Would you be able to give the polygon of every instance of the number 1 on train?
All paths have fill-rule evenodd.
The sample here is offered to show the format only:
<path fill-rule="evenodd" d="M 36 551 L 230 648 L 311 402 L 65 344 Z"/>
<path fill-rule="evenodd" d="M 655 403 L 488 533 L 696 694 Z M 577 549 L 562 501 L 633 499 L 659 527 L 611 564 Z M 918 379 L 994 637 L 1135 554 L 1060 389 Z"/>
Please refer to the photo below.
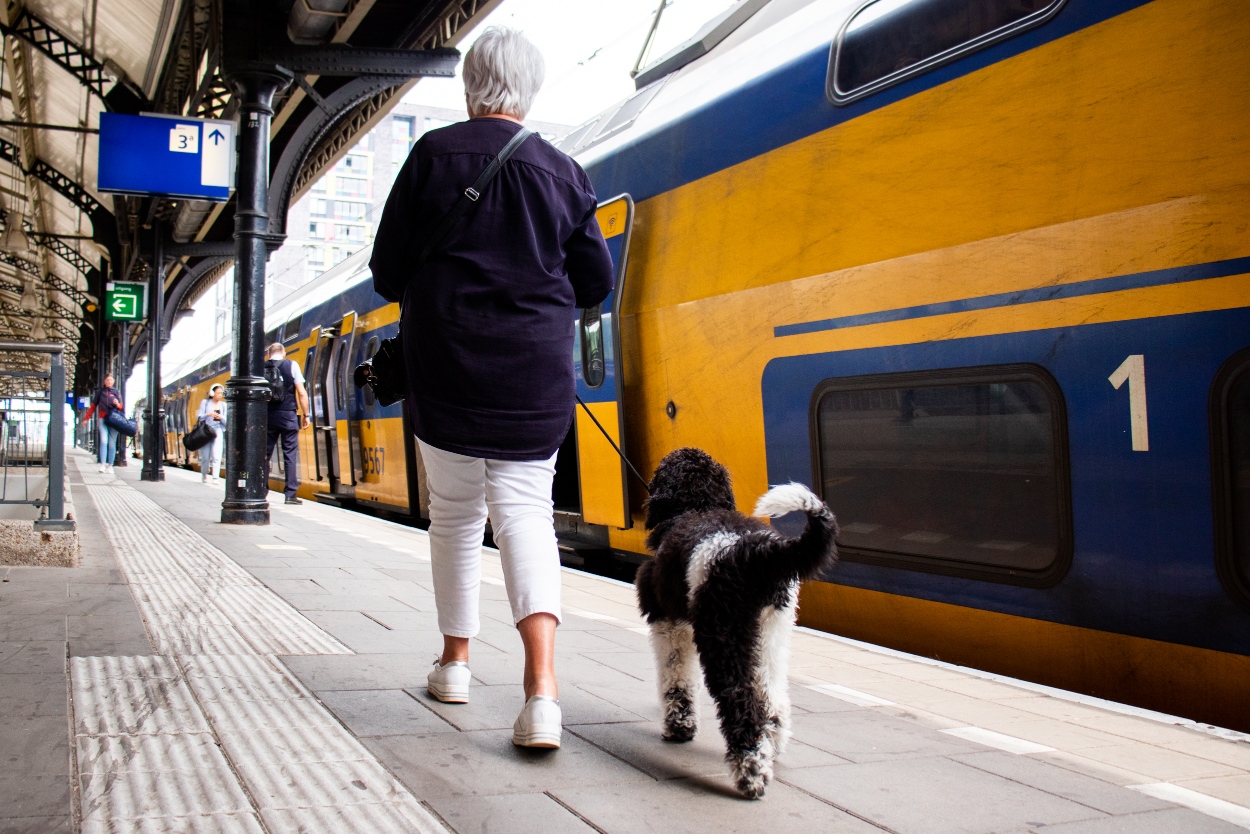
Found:
<path fill-rule="evenodd" d="M 1132 450 L 1145 452 L 1149 450 L 1146 391 L 1144 361 L 1144 355 L 1136 354 L 1127 357 L 1124 361 L 1110 376 L 1109 380 L 1115 389 L 1119 390 L 1127 379 L 1128 385 Z"/>

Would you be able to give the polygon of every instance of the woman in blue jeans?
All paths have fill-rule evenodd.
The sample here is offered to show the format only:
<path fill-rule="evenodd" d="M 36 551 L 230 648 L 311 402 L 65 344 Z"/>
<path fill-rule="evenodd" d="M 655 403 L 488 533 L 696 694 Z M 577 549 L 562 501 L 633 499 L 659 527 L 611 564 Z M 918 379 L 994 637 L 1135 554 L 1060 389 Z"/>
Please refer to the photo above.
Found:
<path fill-rule="evenodd" d="M 93 397 L 91 410 L 88 414 L 88 420 L 92 411 L 99 420 L 99 473 L 112 473 L 117 447 L 119 434 L 117 430 L 107 425 L 104 419 L 112 410 L 124 411 L 124 405 L 120 394 L 114 386 L 115 380 L 113 374 L 106 374 L 103 385 Z"/>

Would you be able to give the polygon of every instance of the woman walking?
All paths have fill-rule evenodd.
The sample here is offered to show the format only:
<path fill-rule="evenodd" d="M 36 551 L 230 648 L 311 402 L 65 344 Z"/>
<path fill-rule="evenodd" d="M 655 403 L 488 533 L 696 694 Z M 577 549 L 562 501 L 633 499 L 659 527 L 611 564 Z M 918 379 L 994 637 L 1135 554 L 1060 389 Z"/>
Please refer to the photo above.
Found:
<path fill-rule="evenodd" d="M 93 397 L 91 407 L 84 418 L 89 421 L 93 415 L 99 418 L 99 468 L 98 473 L 113 473 L 119 435 L 118 431 L 107 424 L 104 418 L 113 410 L 125 412 L 120 392 L 114 387 L 115 377 L 109 373 L 105 375 L 102 387 L 98 389 Z"/>
<path fill-rule="evenodd" d="M 464 78 L 469 121 L 423 134 L 401 170 L 381 218 L 371 263 L 377 293 L 402 305 L 401 329 L 408 374 L 408 405 L 429 483 L 433 577 L 443 649 L 428 679 L 429 694 L 442 701 L 465 704 L 469 698 L 469 642 L 479 629 L 480 554 L 487 517 L 500 552 L 513 619 L 525 647 L 524 706 L 513 728 L 514 745 L 559 748 L 562 722 L 554 664 L 555 631 L 560 619 L 560 566 L 553 520 L 552 486 L 556 454 L 572 424 L 574 403 L 573 353 L 575 308 L 598 305 L 612 290 L 613 267 L 595 216 L 597 200 L 587 176 L 577 163 L 536 136 L 527 137 L 459 221 L 436 244 L 416 271 L 411 258 L 424 250 L 440 221 L 519 130 L 544 77 L 543 57 L 518 31 L 490 27 L 464 57 Z"/>
<path fill-rule="evenodd" d="M 201 482 L 217 484 L 224 445 L 225 426 L 227 404 L 224 400 L 224 386 L 215 383 L 210 389 L 208 397 L 203 400 L 199 408 L 198 418 L 216 431 L 214 439 L 200 450 Z"/>

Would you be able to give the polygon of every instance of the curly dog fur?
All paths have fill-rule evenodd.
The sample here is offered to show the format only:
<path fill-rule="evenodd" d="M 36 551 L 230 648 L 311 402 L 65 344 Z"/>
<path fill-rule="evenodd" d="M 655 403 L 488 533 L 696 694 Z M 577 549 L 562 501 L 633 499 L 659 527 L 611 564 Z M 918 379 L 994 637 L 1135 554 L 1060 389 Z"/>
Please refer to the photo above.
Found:
<path fill-rule="evenodd" d="M 809 516 L 805 531 L 797 538 L 783 536 L 761 521 L 738 513 L 728 470 L 700 449 L 682 448 L 663 458 L 650 485 L 651 495 L 647 508 L 648 547 L 655 558 L 639 568 L 636 583 L 640 607 L 650 626 L 659 670 L 665 740 L 690 741 L 698 729 L 696 698 L 699 684 L 696 657 L 707 687 L 715 701 L 733 778 L 741 795 L 758 800 L 772 777 L 774 757 L 783 750 L 789 736 L 790 708 L 787 681 L 790 630 L 795 620 L 799 584 L 835 563 L 837 524 L 829 508 L 805 487 L 796 483 L 775 487 L 759 500 L 755 515 L 773 517 L 800 510 Z"/>

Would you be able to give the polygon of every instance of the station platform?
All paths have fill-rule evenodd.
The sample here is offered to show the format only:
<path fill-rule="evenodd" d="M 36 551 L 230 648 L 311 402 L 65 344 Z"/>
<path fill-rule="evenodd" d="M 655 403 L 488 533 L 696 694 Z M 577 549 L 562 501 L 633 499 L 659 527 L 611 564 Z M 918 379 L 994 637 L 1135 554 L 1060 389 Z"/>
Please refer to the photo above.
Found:
<path fill-rule="evenodd" d="M 815 832 L 978 833 L 1243 832 L 1250 828 L 1250 737 L 800 629 L 793 638 L 794 737 L 762 802 L 742 801 L 731 788 L 711 700 L 701 703 L 702 729 L 694 743 L 661 742 L 654 660 L 629 584 L 565 569 L 565 620 L 556 637 L 565 733 L 560 751 L 519 750 L 510 743 L 511 725 L 521 705 L 521 643 L 510 620 L 497 553 L 484 549 L 483 624 L 470 661 L 475 678 L 469 705 L 441 705 L 425 693 L 425 676 L 438 649 L 427 537 L 422 531 L 312 502 L 287 507 L 277 500 L 267 528 L 219 525 L 220 491 L 175 468 L 157 485 L 138 481 L 139 467 L 104 476 L 80 452 L 71 457 L 70 476 L 83 547 L 79 568 L 0 568 L 0 832 L 621 832 Z"/>

